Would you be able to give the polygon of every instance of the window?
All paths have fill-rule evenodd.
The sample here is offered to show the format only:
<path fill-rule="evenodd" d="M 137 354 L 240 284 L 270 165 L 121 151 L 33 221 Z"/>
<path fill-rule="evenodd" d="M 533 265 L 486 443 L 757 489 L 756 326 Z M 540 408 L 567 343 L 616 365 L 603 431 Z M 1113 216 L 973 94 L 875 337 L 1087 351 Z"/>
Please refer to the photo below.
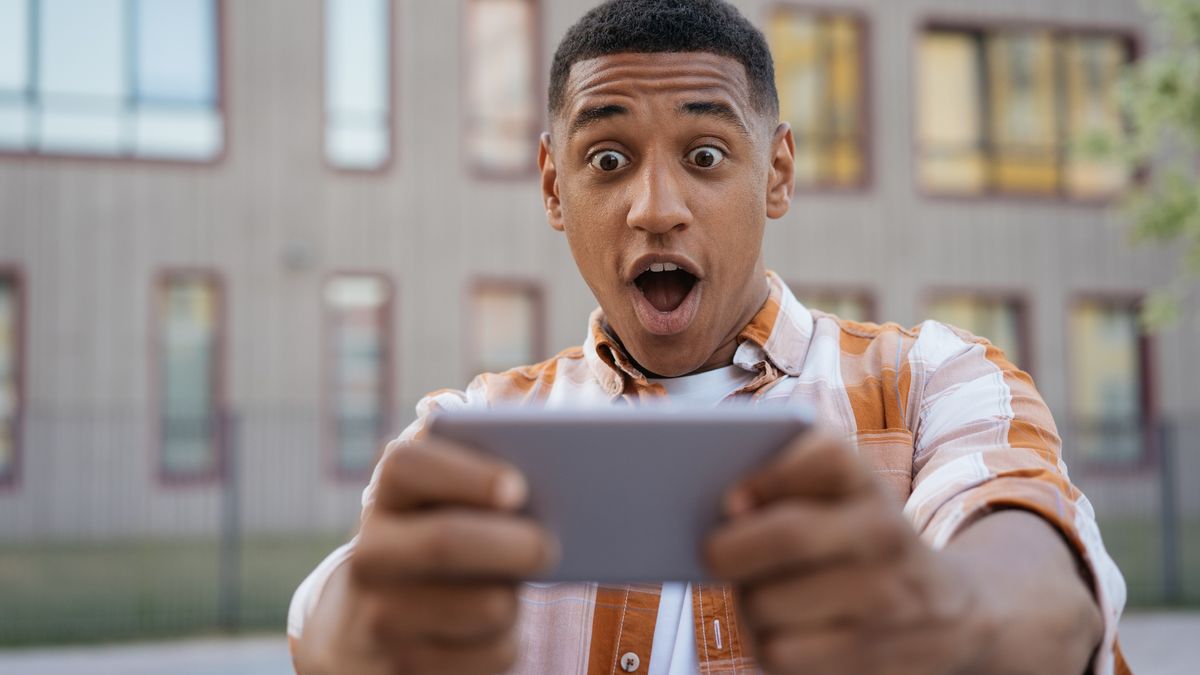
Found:
<path fill-rule="evenodd" d="M 863 290 L 813 287 L 801 285 L 792 285 L 795 297 L 808 308 L 820 310 L 837 316 L 838 318 L 857 322 L 867 322 L 875 320 L 875 311 L 874 302 L 869 292 Z"/>
<path fill-rule="evenodd" d="M 358 476 L 370 471 L 386 434 L 389 400 L 391 286 L 385 277 L 369 274 L 340 274 L 325 283 L 327 385 L 327 437 L 333 450 L 333 463 L 337 473 Z"/>
<path fill-rule="evenodd" d="M 1129 39 L 1115 34 L 1066 33 L 1043 30 L 975 30 L 931 28 L 922 35 L 919 48 L 918 101 L 919 180 L 924 188 L 941 194 L 1009 194 L 1059 196 L 1083 199 L 1108 197 L 1124 188 L 1129 178 L 1119 159 L 1098 159 L 1087 151 L 1088 142 L 1102 135 L 1112 139 L 1122 133 L 1123 123 L 1116 98 L 1116 85 L 1122 66 L 1133 57 Z"/>
<path fill-rule="evenodd" d="M 0 150 L 31 153 L 157 158 L 198 161 L 211 160 L 220 153 L 223 143 L 222 117 L 219 104 L 216 0 L 0 0 Z"/>
<path fill-rule="evenodd" d="M 1142 459 L 1147 435 L 1148 403 L 1146 338 L 1141 331 L 1138 307 L 1133 303 L 1102 300 L 1089 300 L 1075 304 L 1070 315 L 1069 391 L 1075 431 L 1069 450 L 1089 462 L 1106 463 L 1129 463 Z"/>
<path fill-rule="evenodd" d="M 193 273 L 173 272 L 165 276 L 157 290 L 158 315 L 160 432 L 162 474 L 169 479 L 189 479 L 217 476 L 221 470 L 221 446 L 219 412 L 219 370 L 221 359 L 218 331 L 221 313 L 221 292 L 213 275 L 201 272 Z"/>
<path fill-rule="evenodd" d="M 390 158 L 392 141 L 390 88 L 391 16 L 389 0 L 325 0 L 325 154 L 330 164 L 336 168 L 368 170 L 382 168 Z"/>
<path fill-rule="evenodd" d="M 473 328 L 472 334 L 475 366 L 478 372 L 499 372 L 518 366 L 537 362 L 542 356 L 543 307 L 541 289 L 532 283 L 501 281 L 481 283 L 474 289 L 469 323 Z"/>
<path fill-rule="evenodd" d="M 938 297 L 929 307 L 929 318 L 960 328 L 987 339 L 1004 352 L 1008 360 L 1019 367 L 1028 370 L 1030 358 L 1026 344 L 1025 307 L 1022 301 L 1012 298 L 963 294 L 951 294 Z"/>
<path fill-rule="evenodd" d="M 781 118 L 790 123 L 795 137 L 797 181 L 802 185 L 843 187 L 861 185 L 865 180 L 866 152 L 865 107 L 864 24 L 855 17 L 838 13 L 822 13 L 784 7 L 774 11 L 768 19 L 767 36 L 775 59 L 776 83 L 781 105 Z"/>
<path fill-rule="evenodd" d="M 0 486 L 15 480 L 18 458 L 18 447 L 20 439 L 21 402 L 21 343 L 22 321 L 20 301 L 20 289 L 17 277 L 13 274 L 0 271 Z"/>
<path fill-rule="evenodd" d="M 536 86 L 537 20 L 535 0 L 467 0 L 465 26 L 467 50 L 465 103 L 466 119 L 465 143 L 468 160 L 473 168 L 485 174 L 501 175 L 526 174 L 535 169 L 539 118 Z"/>

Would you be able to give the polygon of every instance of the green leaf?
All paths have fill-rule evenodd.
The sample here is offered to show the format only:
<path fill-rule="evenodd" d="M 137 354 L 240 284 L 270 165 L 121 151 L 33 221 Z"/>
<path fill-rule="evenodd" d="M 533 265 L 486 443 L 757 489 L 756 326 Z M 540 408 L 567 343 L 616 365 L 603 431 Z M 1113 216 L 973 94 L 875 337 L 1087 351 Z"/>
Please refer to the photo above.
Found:
<path fill-rule="evenodd" d="M 1178 321 L 1180 314 L 1180 306 L 1176 295 L 1170 291 L 1164 290 L 1154 291 L 1147 299 L 1142 306 L 1141 321 L 1144 328 L 1148 333 L 1156 333 Z"/>

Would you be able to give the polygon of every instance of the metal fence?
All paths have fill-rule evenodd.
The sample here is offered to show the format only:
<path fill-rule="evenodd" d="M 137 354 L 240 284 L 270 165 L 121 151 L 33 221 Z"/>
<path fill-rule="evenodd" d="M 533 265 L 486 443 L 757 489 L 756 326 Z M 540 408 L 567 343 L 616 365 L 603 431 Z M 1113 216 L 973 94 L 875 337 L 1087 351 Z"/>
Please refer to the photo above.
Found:
<path fill-rule="evenodd" d="M 161 484 L 147 443 L 144 417 L 30 415 L 25 470 L 19 488 L 0 495 L 0 646 L 106 641 L 226 631 L 283 630 L 290 593 L 320 559 L 346 538 L 357 516 L 359 492 L 366 478 L 335 477 L 320 469 L 326 455 L 320 447 L 320 425 L 311 414 L 292 412 L 235 416 L 224 424 L 226 463 L 223 478 L 199 485 Z M 1072 478 L 1095 503 L 1108 548 L 1126 575 L 1132 606 L 1200 605 L 1200 494 L 1190 488 L 1200 477 L 1200 419 L 1173 419 L 1158 426 L 1139 460 L 1124 464 L 1090 465 L 1072 462 Z M 1068 448 L 1090 430 L 1080 428 L 1066 435 Z"/>

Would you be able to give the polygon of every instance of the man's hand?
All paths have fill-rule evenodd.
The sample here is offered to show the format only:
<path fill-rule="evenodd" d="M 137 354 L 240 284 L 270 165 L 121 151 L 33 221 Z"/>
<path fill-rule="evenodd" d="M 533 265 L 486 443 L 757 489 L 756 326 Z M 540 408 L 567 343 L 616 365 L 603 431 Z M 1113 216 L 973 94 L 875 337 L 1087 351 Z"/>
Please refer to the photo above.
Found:
<path fill-rule="evenodd" d="M 557 562 L 557 544 L 539 525 L 512 513 L 525 503 L 527 489 L 523 478 L 513 467 L 440 440 L 433 439 L 389 449 L 378 484 L 375 504 L 363 524 L 347 575 L 332 580 L 325 594 L 339 597 L 321 599 L 320 604 L 332 608 L 300 637 L 306 652 L 298 665 L 311 663 L 313 672 L 360 673 L 495 673 L 510 668 L 516 657 L 517 581 L 543 571 Z M 307 645 L 309 629 L 327 638 Z"/>
<path fill-rule="evenodd" d="M 897 504 L 844 441 L 809 434 L 801 437 L 772 465 L 734 486 L 726 496 L 726 511 L 732 520 L 709 537 L 707 554 L 714 573 L 738 585 L 741 614 L 761 665 L 772 673 L 909 673 L 927 675 L 969 672 L 989 632 L 975 582 L 952 556 L 931 550 L 920 541 Z"/>

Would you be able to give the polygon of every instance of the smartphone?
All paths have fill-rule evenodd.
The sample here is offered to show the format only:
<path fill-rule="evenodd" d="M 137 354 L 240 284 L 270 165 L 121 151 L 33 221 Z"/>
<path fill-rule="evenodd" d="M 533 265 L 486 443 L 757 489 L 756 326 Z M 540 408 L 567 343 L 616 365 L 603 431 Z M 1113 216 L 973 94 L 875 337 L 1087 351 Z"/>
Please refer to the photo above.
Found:
<path fill-rule="evenodd" d="M 534 581 L 592 581 L 610 583 L 711 580 L 701 552 L 705 538 L 722 519 L 721 498 L 734 482 L 762 466 L 794 438 L 812 426 L 812 411 L 806 408 L 774 406 L 706 408 L 644 407 L 557 410 L 541 408 L 520 408 L 441 412 L 431 422 L 431 433 L 508 461 L 525 474 L 531 494 L 526 512 L 556 535 L 563 547 L 559 567 Z"/>

